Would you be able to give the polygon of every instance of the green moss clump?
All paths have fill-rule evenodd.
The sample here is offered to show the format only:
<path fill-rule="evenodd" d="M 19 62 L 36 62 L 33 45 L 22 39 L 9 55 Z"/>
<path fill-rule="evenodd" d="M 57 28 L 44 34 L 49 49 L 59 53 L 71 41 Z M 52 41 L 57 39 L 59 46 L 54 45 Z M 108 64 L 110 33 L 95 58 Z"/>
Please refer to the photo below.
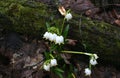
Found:
<path fill-rule="evenodd" d="M 0 18 L 0 20 L 3 20 L 4 18 L 4 21 L 0 21 L 0 23 L 5 23 L 1 25 L 6 29 L 4 30 L 13 31 L 23 34 L 36 36 L 39 35 L 40 37 L 41 33 L 45 30 L 45 22 L 48 20 L 51 13 L 52 12 L 48 11 L 47 5 L 37 2 L 24 0 L 1 0 L 0 3 L 0 14 L 5 17 Z M 8 22 L 9 22 L 11 23 L 8 24 L 4 24 Z M 5 21 L 8 20 L 10 21 Z"/>

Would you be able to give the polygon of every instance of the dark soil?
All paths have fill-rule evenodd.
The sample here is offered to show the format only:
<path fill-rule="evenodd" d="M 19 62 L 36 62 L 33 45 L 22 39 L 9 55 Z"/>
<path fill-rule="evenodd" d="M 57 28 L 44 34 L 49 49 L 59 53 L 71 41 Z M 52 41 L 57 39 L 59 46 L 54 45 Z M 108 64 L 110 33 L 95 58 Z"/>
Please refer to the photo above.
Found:
<path fill-rule="evenodd" d="M 48 72 L 46 72 L 40 68 L 42 65 L 44 61 L 44 52 L 48 50 L 48 47 L 44 41 L 38 41 L 34 40 L 31 42 L 29 42 L 25 41 L 25 38 L 15 33 L 11 33 L 7 35 L 7 38 L 6 36 L 2 38 L 1 37 L 0 44 L 0 78 L 58 78 L 57 76 L 52 73 Z M 98 61 L 98 65 L 94 67 L 93 66 L 92 75 L 89 77 L 85 76 L 84 72 L 84 68 L 87 67 L 87 61 L 82 58 L 87 58 L 83 56 L 82 55 L 79 59 L 80 56 L 77 55 L 78 58 L 77 59 L 75 54 L 75 58 L 73 54 L 72 62 L 73 61 L 71 64 L 73 64 L 77 70 L 77 71 L 74 72 L 76 77 L 77 78 L 120 78 L 120 70 L 115 66 L 110 65 L 108 61 L 108 64 L 104 64 L 104 62 L 100 61 Z M 70 72 L 68 71 L 67 71 L 65 72 Z M 64 78 L 66 78 L 65 75 Z"/>

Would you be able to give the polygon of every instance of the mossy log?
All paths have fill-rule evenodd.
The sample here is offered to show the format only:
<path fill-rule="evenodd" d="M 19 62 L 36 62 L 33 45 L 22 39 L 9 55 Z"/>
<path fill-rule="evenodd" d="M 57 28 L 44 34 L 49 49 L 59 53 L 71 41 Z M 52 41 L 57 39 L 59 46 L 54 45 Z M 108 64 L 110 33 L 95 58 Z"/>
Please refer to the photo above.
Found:
<path fill-rule="evenodd" d="M 119 53 L 120 49 L 120 27 L 113 25 L 111 25 L 107 23 L 100 21 L 92 20 L 89 18 L 79 17 L 78 19 L 74 20 L 71 24 L 71 28 L 69 34 L 71 38 L 78 40 L 83 44 L 86 49 L 87 52 L 97 53 L 102 61 L 100 62 L 105 62 L 111 64 L 109 63 L 116 65 L 120 65 L 120 57 Z"/>
<path fill-rule="evenodd" d="M 59 13 L 57 9 L 57 7 L 51 6 L 49 6 L 45 4 L 37 2 L 19 2 L 21 1 L 10 2 L 2 0 L 0 2 L 0 12 L 1 16 L 0 21 L 0 26 L 2 30 L 1 31 L 5 32 L 3 30 L 7 31 L 13 31 L 17 32 L 21 34 L 37 37 L 43 38 L 42 37 L 42 36 L 45 31 L 46 26 L 45 25 L 46 22 L 50 23 L 50 25 L 60 26 L 63 19 L 60 18 L 63 18 Z M 119 53 L 120 49 L 120 27 L 115 26 L 101 21 L 91 20 L 92 19 L 79 15 L 81 14 L 76 14 L 73 12 L 72 11 L 73 17 L 74 18 L 65 24 L 69 23 L 70 27 L 69 34 L 68 33 L 69 38 L 75 39 L 80 41 L 84 46 L 87 52 L 97 53 L 102 60 L 107 61 L 111 61 L 111 63 L 114 63 L 120 65 Z M 81 48 L 77 48 L 76 50 L 81 50 Z M 9 0 L 12 1 L 14 0 Z"/>
<path fill-rule="evenodd" d="M 20 0 L 1 0 L 0 3 L 0 26 L 3 30 L 7 30 L 3 32 L 5 32 L 14 31 L 19 33 L 22 34 L 29 36 L 41 36 L 41 33 L 38 32 L 43 32 L 45 29 L 45 24 L 46 20 L 49 20 L 48 17 L 51 16 L 52 13 L 49 12 L 47 8 L 48 8 L 47 5 L 46 5 L 42 3 L 32 1 L 22 0 L 18 1 Z"/>

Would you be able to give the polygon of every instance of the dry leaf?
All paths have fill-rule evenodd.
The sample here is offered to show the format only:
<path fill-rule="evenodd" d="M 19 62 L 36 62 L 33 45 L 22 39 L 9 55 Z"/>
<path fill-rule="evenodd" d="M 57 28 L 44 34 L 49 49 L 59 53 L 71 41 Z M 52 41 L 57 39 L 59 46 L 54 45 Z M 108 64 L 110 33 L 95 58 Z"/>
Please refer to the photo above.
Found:
<path fill-rule="evenodd" d="M 59 6 L 59 8 L 58 9 L 61 14 L 61 15 L 65 16 L 66 15 L 66 11 L 64 7 L 63 6 Z"/>
<path fill-rule="evenodd" d="M 120 25 L 120 20 L 115 20 L 115 25 L 116 23 L 119 27 Z"/>

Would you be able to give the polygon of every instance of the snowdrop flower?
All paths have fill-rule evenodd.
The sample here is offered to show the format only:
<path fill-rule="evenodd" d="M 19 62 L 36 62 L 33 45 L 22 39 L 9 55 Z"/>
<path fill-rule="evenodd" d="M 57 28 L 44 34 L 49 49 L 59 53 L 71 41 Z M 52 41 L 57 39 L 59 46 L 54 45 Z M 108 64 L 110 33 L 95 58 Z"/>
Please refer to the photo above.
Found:
<path fill-rule="evenodd" d="M 72 19 L 72 14 L 71 13 L 67 13 L 65 16 L 65 17 L 67 20 L 67 21 L 71 19 Z"/>
<path fill-rule="evenodd" d="M 57 36 L 56 39 L 55 43 L 61 45 L 59 44 L 64 43 L 64 39 L 63 36 Z"/>
<path fill-rule="evenodd" d="M 58 35 L 54 33 L 53 36 L 53 41 L 55 41 L 57 36 Z"/>
<path fill-rule="evenodd" d="M 96 59 L 93 59 L 93 57 L 90 61 L 91 66 L 92 65 L 96 65 L 97 63 Z"/>
<path fill-rule="evenodd" d="M 56 59 L 52 59 L 50 62 L 51 67 L 54 66 L 58 65 L 57 64 L 57 60 Z"/>
<path fill-rule="evenodd" d="M 50 71 L 50 64 L 44 64 L 43 68 L 45 69 L 43 70 Z"/>
<path fill-rule="evenodd" d="M 85 69 L 85 74 L 86 76 L 90 76 L 91 74 L 91 70 L 88 68 Z"/>
<path fill-rule="evenodd" d="M 96 55 L 98 54 L 93 54 L 94 58 L 96 59 L 100 58 Z"/>
<path fill-rule="evenodd" d="M 51 42 L 56 40 L 57 35 L 55 33 L 53 34 L 49 32 L 46 32 L 43 37 L 44 38 L 50 40 Z"/>
<path fill-rule="evenodd" d="M 67 12 L 63 6 L 59 6 L 59 8 L 58 9 L 61 14 L 62 15 L 66 17 L 64 18 L 68 20 L 67 21 L 71 19 L 72 19 L 72 14 L 71 13 L 67 13 Z"/>
<path fill-rule="evenodd" d="M 57 35 L 55 34 L 50 33 L 49 35 L 49 39 L 51 42 L 56 40 Z"/>
<path fill-rule="evenodd" d="M 44 36 L 43 37 L 43 38 L 48 39 L 49 39 L 50 33 L 49 32 L 45 32 Z"/>
<path fill-rule="evenodd" d="M 54 33 L 54 34 L 47 32 L 46 32 L 43 37 L 44 38 L 50 40 L 52 43 L 54 40 L 55 43 L 61 45 L 59 44 L 64 43 L 64 39 L 63 36 L 56 36 L 58 35 Z"/>

